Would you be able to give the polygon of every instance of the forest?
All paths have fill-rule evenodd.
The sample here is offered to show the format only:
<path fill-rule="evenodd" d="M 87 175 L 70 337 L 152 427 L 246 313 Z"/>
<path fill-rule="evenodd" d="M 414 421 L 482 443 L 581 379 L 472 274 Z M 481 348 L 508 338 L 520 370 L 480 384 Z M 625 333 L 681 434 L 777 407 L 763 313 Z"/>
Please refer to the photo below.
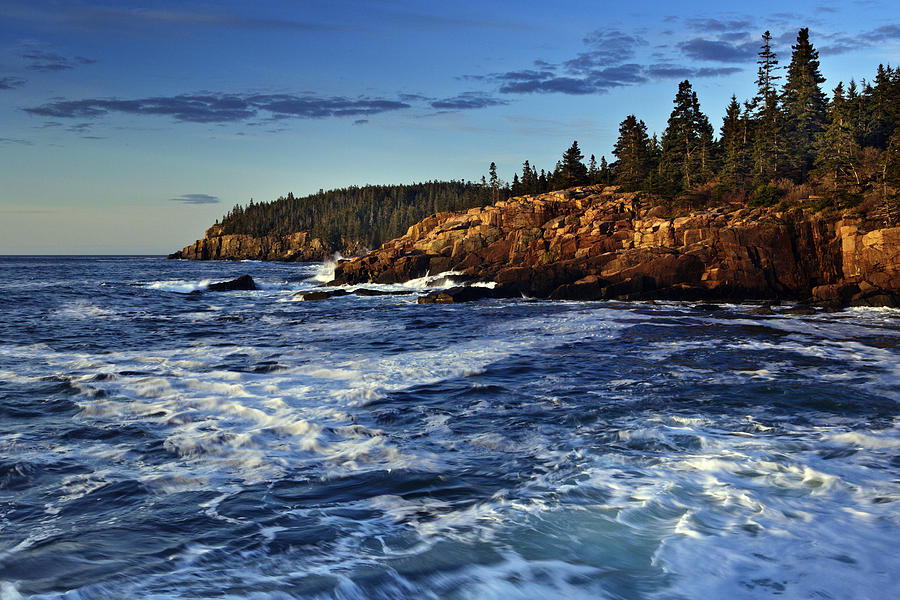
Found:
<path fill-rule="evenodd" d="M 431 182 L 408 185 L 349 187 L 296 198 L 291 194 L 274 201 L 235 206 L 222 220 L 223 233 L 274 234 L 307 231 L 338 246 L 351 240 L 373 247 L 404 233 L 407 227 L 430 214 L 488 204 L 501 199 L 588 184 L 617 185 L 628 191 L 642 190 L 664 204 L 694 208 L 724 203 L 849 211 L 869 222 L 891 226 L 900 225 L 900 68 L 879 65 L 872 80 L 839 82 L 828 95 L 824 92 L 818 52 L 812 45 L 807 27 L 799 30 L 787 67 L 781 67 L 768 30 L 761 36 L 754 96 L 740 101 L 733 95 L 717 134 L 689 80 L 681 81 L 663 134 L 649 134 L 645 123 L 633 114 L 620 122 L 611 162 L 591 155 L 587 163 L 576 140 L 551 170 L 539 170 L 527 159 L 510 183 L 499 179 L 494 162 L 480 181 Z"/>

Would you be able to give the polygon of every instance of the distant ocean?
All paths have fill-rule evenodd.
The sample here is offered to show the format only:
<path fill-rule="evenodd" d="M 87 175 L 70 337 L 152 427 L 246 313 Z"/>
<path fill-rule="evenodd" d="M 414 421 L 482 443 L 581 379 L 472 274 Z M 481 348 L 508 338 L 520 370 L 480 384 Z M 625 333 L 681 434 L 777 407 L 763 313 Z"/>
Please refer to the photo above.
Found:
<path fill-rule="evenodd" d="M 596 303 L 501 300 L 455 305 L 416 305 L 416 296 L 343 297 L 317 302 L 298 301 L 291 295 L 329 277 L 320 264 L 206 263 L 130 257 L 0 257 L 0 599 L 325 599 L 617 599 L 900 598 L 900 310 L 863 308 L 808 316 L 749 316 L 745 306 L 698 307 L 685 303 Z M 189 293 L 247 273 L 261 285 L 261 291 Z M 426 279 L 382 289 L 428 288 Z"/>

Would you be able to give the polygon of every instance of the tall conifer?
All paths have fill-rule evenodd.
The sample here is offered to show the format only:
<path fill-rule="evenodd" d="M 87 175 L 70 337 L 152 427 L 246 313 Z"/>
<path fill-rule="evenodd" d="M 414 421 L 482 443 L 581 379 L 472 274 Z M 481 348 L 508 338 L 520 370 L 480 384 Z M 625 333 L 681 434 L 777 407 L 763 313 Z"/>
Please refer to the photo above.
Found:
<path fill-rule="evenodd" d="M 812 166 L 815 154 L 814 145 L 817 135 L 823 130 L 826 119 L 826 98 L 820 87 L 825 80 L 819 70 L 818 51 L 814 49 L 809 40 L 809 28 L 803 28 L 798 31 L 797 43 L 792 46 L 793 52 L 782 94 L 782 101 L 785 117 L 785 125 L 786 157 L 791 167 L 792 174 L 800 180 L 804 179 Z"/>

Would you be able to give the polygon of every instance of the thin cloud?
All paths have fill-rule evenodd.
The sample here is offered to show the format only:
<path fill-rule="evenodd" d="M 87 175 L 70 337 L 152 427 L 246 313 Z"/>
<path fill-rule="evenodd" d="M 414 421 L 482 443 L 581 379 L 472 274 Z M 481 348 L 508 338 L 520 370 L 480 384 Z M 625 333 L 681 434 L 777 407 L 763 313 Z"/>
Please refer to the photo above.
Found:
<path fill-rule="evenodd" d="M 492 97 L 482 92 L 465 92 L 451 98 L 442 99 L 431 102 L 431 106 L 436 109 L 447 110 L 469 110 L 509 104 L 509 101 Z"/>
<path fill-rule="evenodd" d="M 363 116 L 410 108 L 410 104 L 401 101 L 377 98 L 319 97 L 308 95 L 301 96 L 288 94 L 267 95 L 253 94 L 194 93 L 167 97 L 154 97 L 128 100 L 118 99 L 100 99 L 62 100 L 24 109 L 27 113 L 41 117 L 95 119 L 111 113 L 119 113 L 146 116 L 166 116 L 181 122 L 204 123 L 223 123 L 244 121 L 267 114 L 270 118 L 279 119 L 289 118 L 312 119 L 331 117 Z"/>
<path fill-rule="evenodd" d="M 695 60 L 714 62 L 737 63 L 752 60 L 758 49 L 758 44 L 754 41 L 746 41 L 742 43 L 737 43 L 720 40 L 711 40 L 696 38 L 679 44 L 680 49 L 686 56 Z"/>
<path fill-rule="evenodd" d="M 220 203 L 220 198 L 216 196 L 205 194 L 183 194 L 183 195 L 169 199 L 168 201 L 191 205 L 214 204 Z"/>
<path fill-rule="evenodd" d="M 363 125 L 369 123 L 369 120 L 367 119 L 356 119 L 353 124 L 356 125 Z"/>
<path fill-rule="evenodd" d="M 880 41 L 900 39 L 900 25 L 896 24 L 892 24 L 879 27 L 863 35 L 868 39 L 874 41 Z"/>
<path fill-rule="evenodd" d="M 20 77 L 10 76 L 0 77 L 0 90 L 9 90 L 18 88 L 24 86 L 27 82 L 26 80 Z"/>
<path fill-rule="evenodd" d="M 17 138 L 0 137 L 0 144 L 10 144 L 25 145 L 29 146 L 34 144 L 31 141 Z"/>
<path fill-rule="evenodd" d="M 752 21 L 748 19 L 736 19 L 726 20 L 711 18 L 694 18 L 687 20 L 687 23 L 692 29 L 707 32 L 733 32 L 737 30 L 746 30 L 754 25 Z"/>
<path fill-rule="evenodd" d="M 71 70 L 80 65 L 87 65 L 96 63 L 96 60 L 80 56 L 75 56 L 70 58 L 59 54 L 37 50 L 33 50 L 21 54 L 22 58 L 26 59 L 29 63 L 26 68 L 33 71 L 48 72 Z"/>

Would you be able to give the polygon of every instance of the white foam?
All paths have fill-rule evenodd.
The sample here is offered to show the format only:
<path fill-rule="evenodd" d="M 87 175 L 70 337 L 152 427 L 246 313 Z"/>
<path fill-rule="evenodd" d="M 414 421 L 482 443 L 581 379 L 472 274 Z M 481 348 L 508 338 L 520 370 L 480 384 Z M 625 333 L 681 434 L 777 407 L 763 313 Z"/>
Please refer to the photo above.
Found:
<path fill-rule="evenodd" d="M 6 581 L 0 581 L 0 600 L 24 600 L 24 597 L 19 592 L 14 583 Z"/>
<path fill-rule="evenodd" d="M 340 253 L 335 253 L 331 258 L 324 261 L 317 269 L 311 280 L 321 283 L 326 283 L 331 282 L 334 278 L 335 268 L 337 265 L 343 258 Z"/>
<path fill-rule="evenodd" d="M 188 293 L 199 290 L 206 290 L 213 281 L 212 279 L 204 279 L 199 281 L 183 280 L 172 280 L 156 281 L 145 284 L 147 288 L 165 291 L 184 293 Z"/>

